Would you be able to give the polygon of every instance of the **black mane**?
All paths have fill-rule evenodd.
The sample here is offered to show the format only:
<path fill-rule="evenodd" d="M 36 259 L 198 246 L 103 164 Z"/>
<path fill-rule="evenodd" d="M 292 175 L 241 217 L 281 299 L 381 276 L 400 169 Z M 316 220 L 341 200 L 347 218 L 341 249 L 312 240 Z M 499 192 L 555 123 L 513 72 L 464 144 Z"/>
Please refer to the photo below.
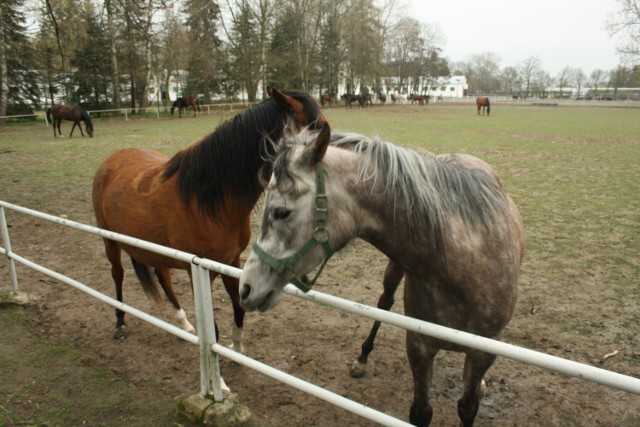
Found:
<path fill-rule="evenodd" d="M 163 175 L 166 180 L 177 173 L 179 190 L 185 202 L 189 203 L 192 196 L 196 199 L 199 208 L 213 218 L 224 205 L 225 191 L 242 200 L 255 202 L 263 190 L 258 176 L 272 146 L 265 139 L 278 140 L 282 134 L 287 115 L 271 98 L 231 118 L 221 125 L 211 134 L 174 155 L 168 162 Z M 304 99 L 296 98 L 305 103 L 305 111 L 312 112 L 311 119 L 315 119 L 320 113 L 317 105 L 314 110 L 308 109 L 312 102 L 310 97 L 304 93 Z M 263 175 L 265 179 L 272 172 L 268 163 Z"/>

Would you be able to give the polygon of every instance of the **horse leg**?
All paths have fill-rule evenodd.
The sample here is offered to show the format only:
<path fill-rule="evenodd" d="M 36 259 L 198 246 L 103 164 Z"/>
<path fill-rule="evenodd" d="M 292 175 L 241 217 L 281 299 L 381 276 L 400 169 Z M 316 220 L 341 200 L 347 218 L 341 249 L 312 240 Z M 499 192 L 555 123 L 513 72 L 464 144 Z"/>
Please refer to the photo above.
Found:
<path fill-rule="evenodd" d="M 111 264 L 111 273 L 116 289 L 116 298 L 121 304 L 123 301 L 123 286 L 124 270 L 121 261 L 121 250 L 117 243 L 113 241 L 104 239 L 106 256 Z M 113 339 L 124 339 L 129 335 L 125 321 L 125 312 L 118 309 L 115 310 L 116 318 L 116 325 Z"/>
<path fill-rule="evenodd" d="M 84 133 L 83 132 L 82 127 L 79 121 L 77 122 L 76 122 L 79 129 L 81 133 L 82 137 L 84 137 Z"/>
<path fill-rule="evenodd" d="M 71 138 L 74 130 L 77 124 L 78 123 L 74 121 L 72 126 L 70 134 L 70 138 Z"/>
<path fill-rule="evenodd" d="M 482 384 L 484 376 L 496 359 L 495 355 L 478 351 L 470 350 L 467 354 L 465 361 L 463 378 L 464 382 L 464 391 L 462 396 L 458 402 L 458 414 L 460 418 L 462 427 L 472 427 L 479 408 L 479 403 L 482 396 Z"/>
<path fill-rule="evenodd" d="M 393 261 L 390 259 L 384 274 L 383 285 L 383 292 L 379 298 L 377 308 L 389 311 L 394 303 L 394 296 L 397 289 L 400 284 L 404 274 L 403 270 Z M 364 376 L 366 372 L 366 366 L 368 358 L 374 347 L 374 342 L 381 323 L 380 321 L 375 321 L 369 335 L 362 344 L 361 348 L 361 352 L 357 359 L 351 366 L 350 375 L 355 378 L 359 378 Z"/>
<path fill-rule="evenodd" d="M 61 119 L 57 121 L 57 127 L 59 136 L 61 137 L 63 136 L 61 132 L 60 126 L 61 126 L 62 119 Z M 55 125 L 54 127 L 54 133 L 55 131 Z"/>
<path fill-rule="evenodd" d="M 175 320 L 179 323 L 181 328 L 188 332 L 193 333 L 195 329 L 188 320 L 185 313 L 180 304 L 172 288 L 171 271 L 167 268 L 154 268 L 155 273 L 165 294 L 175 309 Z"/>
<path fill-rule="evenodd" d="M 193 107 L 193 117 L 196 117 L 196 107 L 195 105 L 191 106 Z"/>
<path fill-rule="evenodd" d="M 223 275 L 222 278 L 225 288 L 231 300 L 234 314 L 234 324 L 231 337 L 232 337 L 232 345 L 229 347 L 238 352 L 243 353 L 244 349 L 242 341 L 243 331 L 243 324 L 245 312 L 240 304 L 239 289 L 239 279 Z M 238 257 L 230 264 L 236 267 L 240 268 L 240 258 Z"/>
<path fill-rule="evenodd" d="M 414 399 L 410 411 L 410 423 L 416 426 L 425 427 L 429 425 L 431 421 L 433 413 L 433 409 L 429 402 L 429 389 L 431 385 L 434 361 L 439 349 L 432 350 L 426 344 L 426 338 L 418 333 L 407 331 L 406 340 L 407 353 L 414 382 Z"/>

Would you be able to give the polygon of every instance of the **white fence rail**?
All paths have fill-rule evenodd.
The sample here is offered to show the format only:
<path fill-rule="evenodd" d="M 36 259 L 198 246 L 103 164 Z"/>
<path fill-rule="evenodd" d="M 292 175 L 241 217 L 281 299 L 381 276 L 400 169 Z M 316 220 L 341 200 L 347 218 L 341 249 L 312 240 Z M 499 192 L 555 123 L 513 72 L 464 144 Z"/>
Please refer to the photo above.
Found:
<path fill-rule="evenodd" d="M 213 315 L 208 277 L 209 269 L 228 276 L 239 277 L 241 270 L 212 260 L 202 259 L 190 254 L 29 209 L 0 201 L 0 225 L 4 247 L 0 247 L 0 254 L 6 255 L 14 293 L 19 292 L 14 262 L 18 262 L 77 288 L 107 303 L 153 324 L 194 344 L 199 344 L 201 357 L 201 395 L 213 394 L 217 401 L 221 400 L 219 376 L 216 358 L 218 354 L 363 417 L 387 425 L 409 425 L 402 421 L 304 381 L 217 344 L 213 332 Z M 96 291 L 87 286 L 67 277 L 38 265 L 12 252 L 4 212 L 5 208 L 48 221 L 152 251 L 190 263 L 193 271 L 198 329 L 198 337 Z M 640 395 L 640 379 L 490 339 L 411 318 L 312 290 L 305 294 L 292 285 L 288 285 L 284 288 L 286 293 L 309 301 L 420 333 L 522 362 L 635 394 Z"/>

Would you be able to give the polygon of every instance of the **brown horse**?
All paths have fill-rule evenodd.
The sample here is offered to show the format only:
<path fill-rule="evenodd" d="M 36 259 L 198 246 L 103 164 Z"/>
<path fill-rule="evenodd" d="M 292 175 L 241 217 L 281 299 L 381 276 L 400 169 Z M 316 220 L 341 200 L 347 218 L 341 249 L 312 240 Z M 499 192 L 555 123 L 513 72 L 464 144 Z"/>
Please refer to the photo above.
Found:
<path fill-rule="evenodd" d="M 250 215 L 271 172 L 271 163 L 265 160 L 273 147 L 265 141 L 279 138 L 287 121 L 299 127 L 309 126 L 313 129 L 327 122 L 317 104 L 307 93 L 295 91 L 279 91 L 269 88 L 270 98 L 238 115 L 219 126 L 214 132 L 169 158 L 163 154 L 150 150 L 131 148 L 118 151 L 106 159 L 96 172 L 93 183 L 93 204 L 98 227 L 178 249 L 240 268 L 240 255 L 250 240 Z M 185 269 L 190 275 L 190 266 L 182 262 L 104 238 L 106 254 L 110 262 L 118 301 L 122 301 L 123 269 L 120 256 L 123 249 L 131 258 L 135 272 L 147 294 L 156 298 L 159 294 L 157 285 L 151 274 L 151 267 L 175 310 L 175 315 L 183 330 L 194 331 L 172 289 L 170 268 Z M 238 280 L 223 275 L 222 280 L 232 302 L 234 313 L 233 347 L 241 352 L 244 312 L 238 302 Z M 116 338 L 126 337 L 125 313 L 116 309 Z M 218 274 L 212 273 L 212 282 Z"/>
<path fill-rule="evenodd" d="M 484 96 L 478 96 L 476 100 L 477 109 L 477 113 L 479 116 L 482 108 L 482 115 L 484 115 L 485 114 L 485 110 L 486 108 L 486 115 L 489 116 L 490 114 L 490 101 L 488 97 Z"/>
<path fill-rule="evenodd" d="M 326 107 L 326 106 L 330 107 L 334 105 L 336 102 L 337 95 L 335 94 L 325 94 L 321 96 L 321 103 L 322 107 Z"/>
<path fill-rule="evenodd" d="M 411 104 L 414 104 L 414 102 L 418 102 L 419 105 L 428 105 L 430 100 L 430 96 L 428 95 L 418 95 L 411 94 L 408 98 L 411 102 Z"/>
<path fill-rule="evenodd" d="M 196 110 L 200 112 L 200 107 L 199 102 L 196 97 L 191 96 L 189 97 L 181 97 L 177 99 L 172 105 L 171 110 L 171 115 L 173 116 L 175 108 L 178 108 L 180 118 L 182 117 L 182 113 L 184 109 L 189 107 L 193 108 L 193 117 L 197 116 L 196 115 Z"/>
<path fill-rule="evenodd" d="M 70 138 L 77 124 L 83 137 L 84 137 L 84 133 L 80 124 L 80 121 L 84 121 L 86 130 L 89 136 L 93 138 L 93 124 L 91 118 L 85 110 L 78 106 L 56 104 L 49 108 L 46 113 L 47 119 L 53 126 L 54 137 L 62 136 L 60 128 L 62 120 L 73 121 L 73 125 L 70 134 Z M 56 126 L 58 131 L 56 134 Z"/>

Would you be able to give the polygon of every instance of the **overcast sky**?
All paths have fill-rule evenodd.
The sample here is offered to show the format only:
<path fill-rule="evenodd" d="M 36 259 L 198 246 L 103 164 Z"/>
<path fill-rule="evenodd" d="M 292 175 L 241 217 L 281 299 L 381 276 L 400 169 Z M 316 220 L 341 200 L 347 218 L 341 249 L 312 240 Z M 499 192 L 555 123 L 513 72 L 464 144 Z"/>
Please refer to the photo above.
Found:
<path fill-rule="evenodd" d="M 615 47 L 616 41 L 609 36 L 605 27 L 606 18 L 617 11 L 615 0 L 407 0 L 409 16 L 432 25 L 438 25 L 445 39 L 443 55 L 454 62 L 470 60 L 471 55 L 487 52 L 495 53 L 500 60 L 499 67 L 514 66 L 533 55 L 539 57 L 543 70 L 549 72 L 553 78 L 566 66 L 582 69 L 587 75 L 597 67 L 607 71 L 615 68 L 620 62 Z"/>

